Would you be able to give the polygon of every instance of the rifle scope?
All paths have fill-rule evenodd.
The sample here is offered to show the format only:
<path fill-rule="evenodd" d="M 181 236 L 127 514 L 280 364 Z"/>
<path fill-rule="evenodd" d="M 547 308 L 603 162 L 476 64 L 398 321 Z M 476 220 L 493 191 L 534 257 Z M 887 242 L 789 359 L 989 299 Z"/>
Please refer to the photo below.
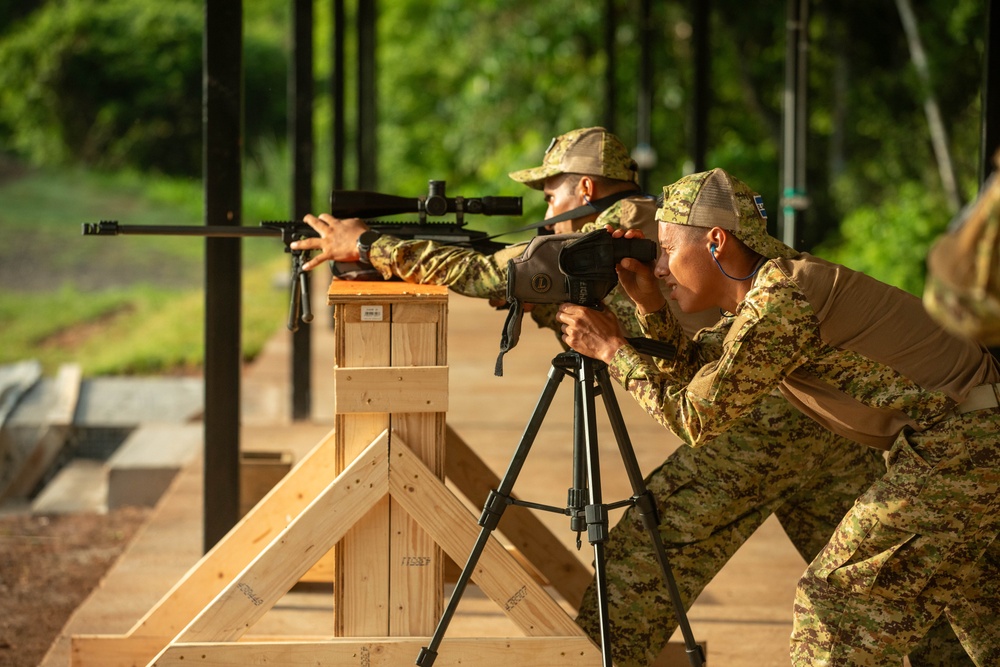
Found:
<path fill-rule="evenodd" d="M 417 213 L 423 218 L 427 216 L 437 217 L 449 214 L 454 214 L 460 217 L 465 213 L 490 216 L 522 216 L 522 197 L 504 196 L 490 196 L 477 198 L 453 197 L 446 197 L 446 183 L 442 180 L 430 180 L 427 196 L 412 198 L 367 191 L 334 190 L 331 194 L 331 215 L 338 218 L 373 218 L 398 214 Z"/>

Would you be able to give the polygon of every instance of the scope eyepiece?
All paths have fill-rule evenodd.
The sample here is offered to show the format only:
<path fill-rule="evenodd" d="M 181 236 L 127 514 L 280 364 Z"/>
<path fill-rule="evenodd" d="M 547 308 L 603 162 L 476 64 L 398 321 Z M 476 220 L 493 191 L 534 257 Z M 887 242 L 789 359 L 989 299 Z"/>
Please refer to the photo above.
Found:
<path fill-rule="evenodd" d="M 655 260 L 657 256 L 657 245 L 653 240 L 648 239 L 612 238 L 612 247 L 614 259 L 616 263 L 626 258 L 634 258 L 642 262 L 649 262 Z"/>
<path fill-rule="evenodd" d="M 471 205 L 466 209 L 472 212 L 490 216 L 522 216 L 522 198 L 513 196 L 488 196 L 480 199 L 474 200 L 479 210 L 474 210 Z"/>

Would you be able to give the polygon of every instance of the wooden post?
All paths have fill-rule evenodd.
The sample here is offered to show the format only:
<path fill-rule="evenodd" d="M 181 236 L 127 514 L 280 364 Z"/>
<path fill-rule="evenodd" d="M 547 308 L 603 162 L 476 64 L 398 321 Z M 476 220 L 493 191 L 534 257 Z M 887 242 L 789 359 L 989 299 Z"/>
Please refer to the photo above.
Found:
<path fill-rule="evenodd" d="M 383 430 L 390 429 L 390 451 L 394 435 L 400 436 L 440 480 L 444 477 L 445 414 L 447 409 L 447 288 L 436 286 L 421 286 L 398 282 L 363 282 L 333 281 L 329 291 L 329 304 L 334 307 L 335 335 L 335 407 L 339 466 L 346 466 Z M 345 537 L 336 548 L 334 586 L 337 636 L 420 636 L 431 634 L 442 611 L 443 563 L 441 551 L 413 519 L 390 497 L 384 498 Z"/>

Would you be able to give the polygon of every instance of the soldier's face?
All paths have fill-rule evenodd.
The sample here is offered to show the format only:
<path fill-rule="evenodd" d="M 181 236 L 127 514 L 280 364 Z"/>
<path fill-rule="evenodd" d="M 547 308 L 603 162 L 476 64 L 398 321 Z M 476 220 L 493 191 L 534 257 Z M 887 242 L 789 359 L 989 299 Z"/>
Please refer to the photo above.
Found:
<path fill-rule="evenodd" d="M 716 272 L 709 250 L 709 241 L 704 230 L 660 221 L 658 225 L 658 238 L 661 251 L 654 268 L 655 275 L 663 281 L 668 289 L 669 298 L 676 301 L 681 310 L 688 313 L 701 311 L 718 305 Z"/>
<path fill-rule="evenodd" d="M 548 219 L 583 205 L 585 201 L 578 187 L 577 179 L 568 179 L 563 174 L 546 179 L 543 189 L 545 200 L 548 205 L 545 218 Z M 586 218 L 570 220 L 565 220 L 546 227 L 556 233 L 570 233 L 578 230 L 585 223 Z"/>

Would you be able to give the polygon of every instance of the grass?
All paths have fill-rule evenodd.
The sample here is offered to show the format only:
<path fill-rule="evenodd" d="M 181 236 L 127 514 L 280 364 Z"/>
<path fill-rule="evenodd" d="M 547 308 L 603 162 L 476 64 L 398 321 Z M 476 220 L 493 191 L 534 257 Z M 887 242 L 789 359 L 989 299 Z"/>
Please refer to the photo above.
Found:
<path fill-rule="evenodd" d="M 202 183 L 133 173 L 103 174 L 74 169 L 58 170 L 21 171 L 0 181 L 0 227 L 4 240 L 0 254 L 0 364 L 37 358 L 48 375 L 68 361 L 79 363 L 87 375 L 197 372 L 203 364 L 204 309 L 203 286 L 204 240 L 193 237 L 82 237 L 80 223 L 112 218 L 128 224 L 201 224 Z M 252 360 L 269 338 L 284 327 L 288 309 L 289 256 L 276 238 L 243 239 L 243 267 L 242 336 L 244 357 Z M 258 210 L 244 212 L 245 224 L 255 226 L 258 219 L 285 219 L 273 196 L 246 196 Z"/>

